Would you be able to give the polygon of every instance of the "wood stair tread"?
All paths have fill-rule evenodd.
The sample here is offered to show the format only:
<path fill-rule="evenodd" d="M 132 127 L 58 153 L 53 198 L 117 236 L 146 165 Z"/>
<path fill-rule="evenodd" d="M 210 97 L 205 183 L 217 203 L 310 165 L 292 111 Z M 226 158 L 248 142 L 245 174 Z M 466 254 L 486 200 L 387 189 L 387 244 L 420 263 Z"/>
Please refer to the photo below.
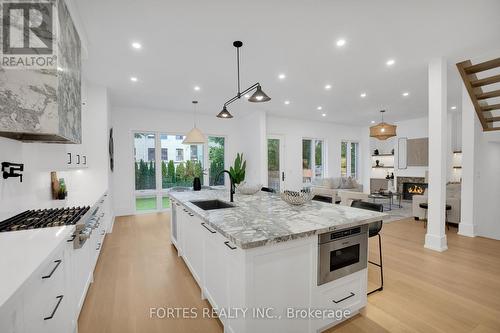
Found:
<path fill-rule="evenodd" d="M 476 95 L 476 98 L 479 100 L 487 99 L 489 98 L 500 97 L 500 90 L 493 90 L 495 91 L 486 92 Z"/>
<path fill-rule="evenodd" d="M 500 104 L 494 104 L 490 105 L 485 105 L 481 106 L 481 108 L 484 112 L 488 112 L 493 110 L 497 110 L 500 109 Z"/>
<path fill-rule="evenodd" d="M 498 75 L 497 75 L 481 79 L 474 80 L 472 81 L 471 82 L 472 87 L 479 87 L 492 84 L 495 83 L 500 82 L 500 74 Z"/>
<path fill-rule="evenodd" d="M 473 74 L 491 69 L 498 67 L 500 67 L 500 58 L 497 58 L 492 60 L 477 64 L 464 67 L 464 70 L 466 74 Z"/>

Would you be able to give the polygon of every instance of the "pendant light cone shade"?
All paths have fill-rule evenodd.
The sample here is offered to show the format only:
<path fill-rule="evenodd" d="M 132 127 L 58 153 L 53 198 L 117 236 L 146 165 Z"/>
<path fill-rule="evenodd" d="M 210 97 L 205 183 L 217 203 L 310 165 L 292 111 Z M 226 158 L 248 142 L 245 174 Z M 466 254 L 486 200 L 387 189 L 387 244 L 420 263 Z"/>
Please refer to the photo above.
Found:
<path fill-rule="evenodd" d="M 383 116 L 384 110 L 383 110 L 379 112 L 383 113 L 382 114 L 382 121 L 378 124 L 370 127 L 370 137 L 372 137 L 376 138 L 380 140 L 385 140 L 392 137 L 396 136 L 396 130 L 397 126 L 389 124 L 383 121 Z"/>
<path fill-rule="evenodd" d="M 205 136 L 201 130 L 196 127 L 193 127 L 187 134 L 183 142 L 183 144 L 202 144 L 206 142 Z"/>
<path fill-rule="evenodd" d="M 221 110 L 217 116 L 219 118 L 227 119 L 232 118 L 234 117 L 229 113 L 229 112 L 225 106 L 224 106 L 222 110 L 222 112 Z"/>
<path fill-rule="evenodd" d="M 193 104 L 195 109 L 194 114 L 195 119 L 194 120 L 194 125 L 192 129 L 187 133 L 184 140 L 183 139 L 183 144 L 203 144 L 207 142 L 205 136 L 201 130 L 196 127 L 196 106 L 198 102 L 193 100 L 192 104 Z"/>
<path fill-rule="evenodd" d="M 271 98 L 263 92 L 260 85 L 258 86 L 257 86 L 256 90 L 248 100 L 248 101 L 256 103 L 261 102 L 266 102 L 271 100 Z"/>

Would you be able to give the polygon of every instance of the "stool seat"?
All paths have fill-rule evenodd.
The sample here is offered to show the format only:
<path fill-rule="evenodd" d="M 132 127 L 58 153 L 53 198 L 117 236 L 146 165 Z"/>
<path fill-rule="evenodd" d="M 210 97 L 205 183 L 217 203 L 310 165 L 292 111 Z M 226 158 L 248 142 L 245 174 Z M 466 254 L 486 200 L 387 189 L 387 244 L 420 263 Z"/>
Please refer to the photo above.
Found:
<path fill-rule="evenodd" d="M 428 209 L 428 203 L 420 203 L 419 206 L 420 208 L 424 209 Z M 445 208 L 448 211 L 452 209 L 451 205 L 447 204 L 446 203 Z"/>

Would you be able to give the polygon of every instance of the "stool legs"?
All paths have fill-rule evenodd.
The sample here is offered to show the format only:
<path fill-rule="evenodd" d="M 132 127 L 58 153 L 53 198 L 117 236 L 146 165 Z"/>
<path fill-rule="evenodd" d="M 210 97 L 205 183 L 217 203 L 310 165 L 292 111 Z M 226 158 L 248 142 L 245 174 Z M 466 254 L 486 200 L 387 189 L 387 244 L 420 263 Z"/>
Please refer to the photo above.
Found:
<path fill-rule="evenodd" d="M 381 236 L 379 232 L 377 235 L 378 236 L 379 248 L 379 263 L 376 263 L 369 260 L 368 262 L 380 268 L 380 273 L 381 283 L 380 287 L 372 291 L 368 292 L 367 296 L 375 292 L 384 290 L 383 289 L 384 282 L 383 275 L 383 266 L 382 255 L 381 240 Z"/>

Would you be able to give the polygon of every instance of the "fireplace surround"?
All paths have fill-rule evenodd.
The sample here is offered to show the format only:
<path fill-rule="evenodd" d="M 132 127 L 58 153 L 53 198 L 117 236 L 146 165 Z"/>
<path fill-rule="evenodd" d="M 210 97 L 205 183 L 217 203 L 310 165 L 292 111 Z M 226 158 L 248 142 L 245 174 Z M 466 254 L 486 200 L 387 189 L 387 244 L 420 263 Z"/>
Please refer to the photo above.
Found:
<path fill-rule="evenodd" d="M 421 195 L 428 185 L 424 177 L 396 177 L 397 191 L 402 194 L 402 200 L 411 200 L 414 195 Z"/>

